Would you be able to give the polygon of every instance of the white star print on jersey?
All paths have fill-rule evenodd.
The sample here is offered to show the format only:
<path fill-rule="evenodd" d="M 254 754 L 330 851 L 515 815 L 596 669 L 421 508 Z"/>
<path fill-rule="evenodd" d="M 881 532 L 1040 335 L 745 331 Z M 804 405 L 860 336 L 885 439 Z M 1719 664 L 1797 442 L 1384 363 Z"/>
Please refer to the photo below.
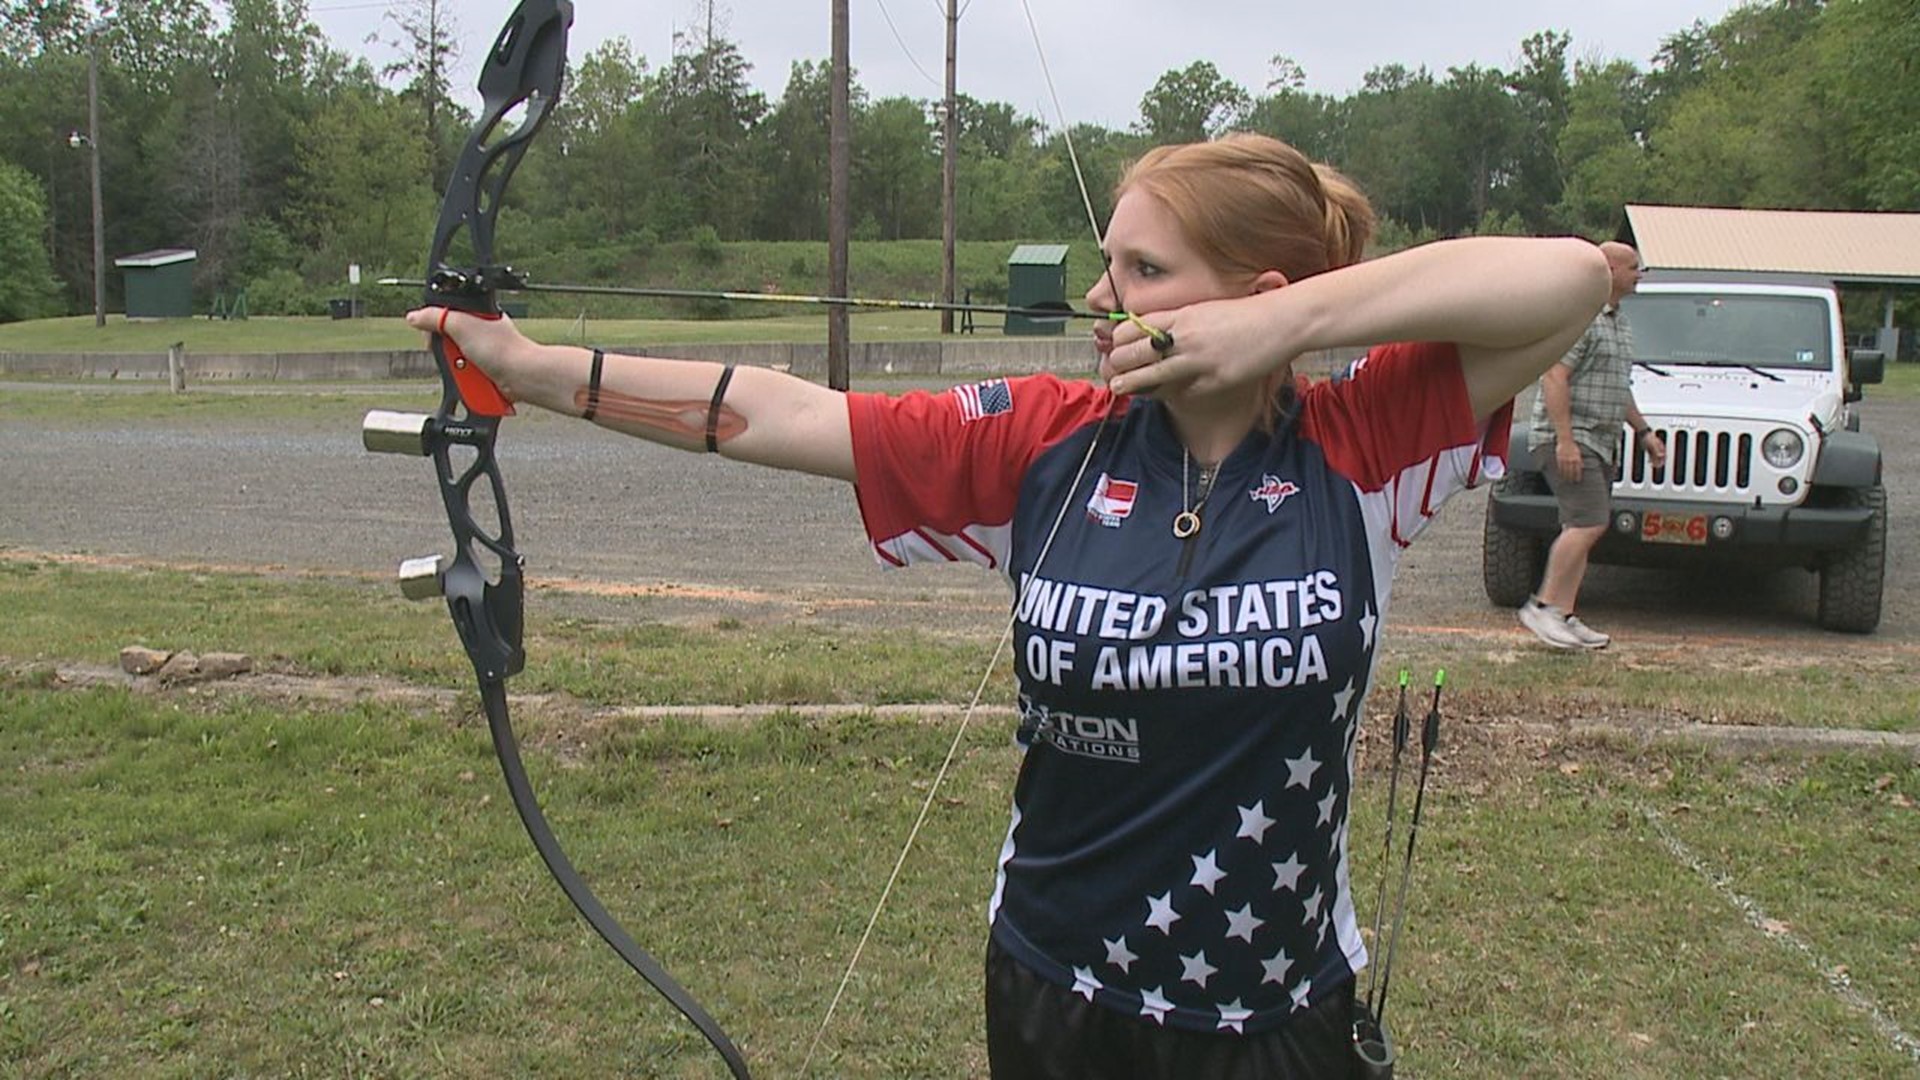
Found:
<path fill-rule="evenodd" d="M 1251 946 L 1253 942 L 1253 934 L 1266 922 L 1252 913 L 1252 904 L 1248 903 L 1239 909 L 1227 912 L 1228 928 L 1226 936 L 1230 938 L 1239 938 Z"/>
<path fill-rule="evenodd" d="M 1217 852 L 1210 851 L 1203 856 L 1192 856 L 1194 870 L 1190 884 L 1204 890 L 1210 895 L 1214 894 L 1215 885 L 1227 875 L 1219 869 L 1217 862 Z"/>
<path fill-rule="evenodd" d="M 1275 955 L 1261 962 L 1264 973 L 1262 984 L 1271 983 L 1284 986 L 1289 973 L 1295 962 L 1283 948 Z"/>
<path fill-rule="evenodd" d="M 1349 681 L 1343 689 L 1333 695 L 1333 712 L 1329 722 L 1344 722 L 1348 717 L 1352 702 L 1356 694 L 1357 688 L 1355 682 Z"/>
<path fill-rule="evenodd" d="M 1257 844 L 1263 843 L 1266 832 L 1276 823 L 1275 819 L 1266 816 L 1263 801 L 1256 801 L 1251 807 L 1237 807 L 1240 818 L 1240 824 L 1235 839 L 1251 839 Z"/>
<path fill-rule="evenodd" d="M 1147 901 L 1150 907 L 1150 913 L 1145 924 L 1165 934 L 1171 934 L 1173 925 L 1182 917 L 1174 910 L 1170 893 L 1155 897 L 1149 897 Z"/>
<path fill-rule="evenodd" d="M 1140 1016 L 1151 1018 L 1155 1023 L 1164 1025 L 1166 1014 L 1172 1010 L 1173 1004 L 1164 996 L 1163 987 L 1156 987 L 1141 991 L 1142 1006 L 1140 1012 Z"/>
<path fill-rule="evenodd" d="M 1087 1001 L 1094 1001 L 1096 993 L 1103 985 L 1090 969 L 1077 966 L 1074 970 L 1074 981 L 1073 992 L 1083 995 Z"/>
<path fill-rule="evenodd" d="M 1289 855 L 1286 861 L 1272 864 L 1275 880 L 1274 891 L 1297 891 L 1298 882 L 1306 866 L 1300 862 L 1296 853 Z"/>
<path fill-rule="evenodd" d="M 1289 774 L 1286 787 L 1290 788 L 1295 787 L 1309 788 L 1314 775 L 1322 765 L 1313 755 L 1310 748 L 1299 757 L 1286 759 L 1285 764 Z"/>
<path fill-rule="evenodd" d="M 1203 950 L 1192 956 L 1181 956 L 1182 972 L 1181 981 L 1191 983 L 1205 990 L 1208 981 L 1219 969 L 1208 962 L 1206 954 Z"/>
<path fill-rule="evenodd" d="M 1221 1031 L 1231 1031 L 1244 1034 L 1244 1023 L 1252 1014 L 1250 1010 L 1243 1007 L 1239 998 L 1219 1006 L 1220 1018 L 1216 1028 Z"/>

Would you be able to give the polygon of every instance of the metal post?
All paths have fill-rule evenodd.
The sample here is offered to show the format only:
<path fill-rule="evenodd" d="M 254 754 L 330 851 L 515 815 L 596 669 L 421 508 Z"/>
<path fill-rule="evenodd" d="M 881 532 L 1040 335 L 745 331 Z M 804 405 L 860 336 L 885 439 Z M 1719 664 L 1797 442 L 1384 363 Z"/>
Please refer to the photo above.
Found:
<path fill-rule="evenodd" d="M 950 305 L 955 302 L 956 278 L 955 267 L 957 231 L 956 219 L 957 135 L 958 128 L 956 78 L 958 0 L 948 0 L 946 28 L 945 93 L 941 111 L 943 148 L 942 174 L 943 251 L 941 297 L 943 302 Z M 941 335 L 952 335 L 954 328 L 953 311 L 947 310 L 941 314 Z"/>
<path fill-rule="evenodd" d="M 88 112 L 88 137 L 91 158 L 94 312 L 96 327 L 105 327 L 105 298 L 104 243 L 98 109 L 98 44 L 99 24 L 89 27 Z"/>

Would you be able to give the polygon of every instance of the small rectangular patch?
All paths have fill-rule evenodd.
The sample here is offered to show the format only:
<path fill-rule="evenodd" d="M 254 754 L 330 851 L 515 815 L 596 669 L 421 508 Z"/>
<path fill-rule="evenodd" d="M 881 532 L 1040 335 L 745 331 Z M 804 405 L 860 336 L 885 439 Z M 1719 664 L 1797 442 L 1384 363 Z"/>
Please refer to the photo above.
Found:
<path fill-rule="evenodd" d="M 1137 482 L 1115 479 L 1104 473 L 1099 478 L 1087 506 L 1089 518 L 1109 528 L 1118 528 L 1123 520 L 1131 515 L 1138 488 Z"/>
<path fill-rule="evenodd" d="M 953 391 L 960 405 L 960 417 L 964 424 L 989 417 L 1010 413 L 1014 407 L 1010 388 L 1005 379 L 994 379 L 978 383 L 955 387 Z"/>

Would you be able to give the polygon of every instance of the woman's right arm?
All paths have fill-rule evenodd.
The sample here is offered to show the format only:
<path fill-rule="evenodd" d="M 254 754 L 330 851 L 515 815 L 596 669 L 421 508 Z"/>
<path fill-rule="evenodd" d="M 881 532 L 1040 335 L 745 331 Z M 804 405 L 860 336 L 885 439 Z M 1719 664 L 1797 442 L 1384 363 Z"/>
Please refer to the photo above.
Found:
<path fill-rule="evenodd" d="M 719 363 L 609 354 L 604 355 L 593 420 L 601 426 L 660 444 L 688 450 L 705 451 L 710 422 L 718 452 L 729 458 L 852 481 L 855 473 L 847 404 L 842 393 L 772 369 L 742 365 L 735 369 L 719 403 L 713 401 L 725 366 Z M 584 347 L 543 345 L 524 337 L 508 318 L 491 320 L 425 307 L 407 314 L 408 325 L 430 333 L 445 332 L 499 387 L 509 400 L 538 406 L 564 415 L 582 416 L 589 402 L 593 352 Z"/>

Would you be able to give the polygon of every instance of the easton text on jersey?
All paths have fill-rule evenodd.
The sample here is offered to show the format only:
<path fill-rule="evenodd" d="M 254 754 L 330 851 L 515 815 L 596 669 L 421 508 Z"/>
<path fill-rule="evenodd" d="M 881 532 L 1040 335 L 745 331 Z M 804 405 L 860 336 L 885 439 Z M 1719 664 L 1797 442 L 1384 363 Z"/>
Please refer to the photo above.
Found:
<path fill-rule="evenodd" d="M 1042 636 L 1064 634 L 1132 644 L 1100 646 L 1087 673 L 1090 687 L 1097 690 L 1139 690 L 1198 687 L 1287 687 L 1327 679 L 1327 665 L 1318 634 L 1300 632 L 1342 619 L 1345 609 L 1338 574 L 1322 569 L 1297 578 L 1227 584 L 1189 591 L 1170 601 L 1164 597 L 1022 575 L 1017 618 L 1032 631 L 1021 650 L 1031 677 L 1063 686 L 1078 666 L 1075 643 Z M 1169 624 L 1179 641 L 1153 641 Z"/>
<path fill-rule="evenodd" d="M 1137 764 L 1141 757 L 1138 720 L 1080 716 L 1051 709 L 1034 701 L 1026 695 L 1021 695 L 1019 701 L 1021 721 L 1018 739 L 1025 746 L 1037 741 L 1048 743 L 1063 752 L 1091 758 Z"/>

